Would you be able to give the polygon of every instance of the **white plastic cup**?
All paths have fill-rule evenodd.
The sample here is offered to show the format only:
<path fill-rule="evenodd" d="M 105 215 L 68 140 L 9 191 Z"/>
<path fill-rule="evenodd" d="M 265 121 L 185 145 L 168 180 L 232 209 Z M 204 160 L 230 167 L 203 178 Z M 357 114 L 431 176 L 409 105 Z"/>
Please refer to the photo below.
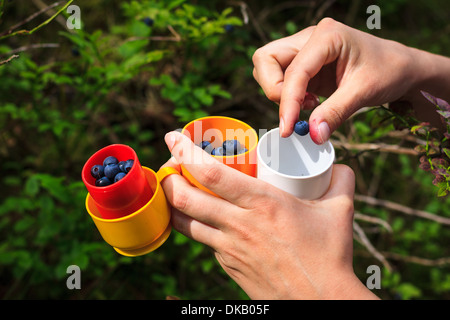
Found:
<path fill-rule="evenodd" d="M 313 142 L 309 134 L 301 136 L 294 132 L 291 136 L 284 138 L 280 137 L 278 127 L 267 132 L 261 137 L 257 147 L 257 178 L 267 182 L 299 198 L 307 200 L 313 200 L 322 197 L 328 189 L 331 181 L 332 170 L 332 166 L 335 159 L 335 152 L 332 144 L 328 141 L 321 145 L 318 145 Z"/>

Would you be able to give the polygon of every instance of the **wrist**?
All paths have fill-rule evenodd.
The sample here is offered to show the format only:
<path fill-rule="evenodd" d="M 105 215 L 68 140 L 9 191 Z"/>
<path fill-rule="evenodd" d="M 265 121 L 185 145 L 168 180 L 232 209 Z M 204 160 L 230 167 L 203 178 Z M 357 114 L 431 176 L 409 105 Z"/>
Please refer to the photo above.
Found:
<path fill-rule="evenodd" d="M 406 47 L 410 66 L 407 73 L 404 78 L 408 80 L 409 84 L 406 92 L 399 100 L 408 101 L 413 108 L 417 119 L 421 121 L 425 121 L 430 123 L 435 127 L 441 130 L 443 129 L 441 120 L 439 114 L 435 112 L 435 107 L 423 97 L 421 91 L 427 92 L 446 101 L 450 101 L 450 58 L 430 53 L 416 48 Z"/>
<path fill-rule="evenodd" d="M 449 95 L 450 90 L 450 58 L 424 51 L 419 49 L 408 47 L 412 61 L 412 66 L 411 64 L 412 75 L 408 75 L 413 79 L 409 94 L 412 95 L 417 94 L 421 90 L 429 92 L 444 99 L 446 95 Z"/>
<path fill-rule="evenodd" d="M 324 299 L 331 300 L 378 300 L 379 298 L 366 287 L 356 276 L 353 271 L 349 272 L 337 278 L 335 283 L 329 287 L 323 295 Z"/>

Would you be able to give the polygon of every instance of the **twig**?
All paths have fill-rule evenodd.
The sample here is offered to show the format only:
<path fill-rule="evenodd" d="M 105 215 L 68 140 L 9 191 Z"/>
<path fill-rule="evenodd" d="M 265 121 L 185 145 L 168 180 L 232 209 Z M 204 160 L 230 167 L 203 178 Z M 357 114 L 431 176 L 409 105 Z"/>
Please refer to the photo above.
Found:
<path fill-rule="evenodd" d="M 383 200 L 368 196 L 357 194 L 353 197 L 357 201 L 363 202 L 368 204 L 377 206 L 381 206 L 388 209 L 404 213 L 410 215 L 421 217 L 427 219 L 446 225 L 450 225 L 450 218 L 443 217 L 421 210 L 414 209 L 397 203 L 386 200 Z"/>
<path fill-rule="evenodd" d="M 4 13 L 5 1 L 6 0 L 0 0 L 0 22 L 2 21 L 2 17 Z"/>
<path fill-rule="evenodd" d="M 318 23 L 320 19 L 322 19 L 325 13 L 325 11 L 337 0 L 326 0 L 319 8 L 312 22 L 314 24 Z"/>
<path fill-rule="evenodd" d="M 354 216 L 355 219 L 372 223 L 381 225 L 382 226 L 391 233 L 393 232 L 393 231 L 390 225 L 385 220 L 375 217 L 363 214 L 359 212 L 355 211 Z"/>
<path fill-rule="evenodd" d="M 440 267 L 442 266 L 449 265 L 450 263 L 450 257 L 444 257 L 436 259 L 428 259 L 420 257 L 412 256 L 404 256 L 396 253 L 390 252 L 383 252 L 383 255 L 390 259 L 403 261 L 422 265 L 427 266 L 436 266 Z"/>
<path fill-rule="evenodd" d="M 42 9 L 46 7 L 47 5 L 47 4 L 40 0 L 32 0 L 32 1 L 37 8 Z M 57 15 L 56 20 L 63 28 L 66 28 L 66 19 L 62 16 L 58 16 Z M 50 17 L 55 13 L 55 10 L 51 9 L 45 13 Z"/>
<path fill-rule="evenodd" d="M 1 40 L 17 35 L 30 35 L 37 31 L 48 24 L 53 20 L 64 10 L 73 2 L 73 0 L 69 0 L 66 4 L 51 17 L 36 27 L 31 30 L 21 30 L 17 31 L 1 36 L 0 35 L 0 40 Z"/>
<path fill-rule="evenodd" d="M 143 40 L 162 41 L 171 41 L 178 42 L 182 40 L 181 36 L 176 32 L 172 26 L 168 25 L 168 28 L 171 33 L 174 36 L 172 37 L 161 36 L 141 37 L 132 37 L 124 41 L 126 42 L 124 43 L 129 42 Z"/>
<path fill-rule="evenodd" d="M 330 140 L 334 147 L 339 148 L 343 148 L 348 150 L 369 151 L 387 152 L 391 153 L 400 154 L 404 154 L 418 156 L 416 155 L 420 154 L 413 149 L 401 147 L 397 145 L 392 145 L 381 143 L 352 143 L 344 142 L 332 139 Z"/>
<path fill-rule="evenodd" d="M 51 5 L 48 6 L 29 16 L 29 17 L 13 26 L 8 30 L 0 34 L 0 37 L 11 33 L 16 29 L 25 24 L 29 22 L 38 16 L 47 11 L 59 5 L 62 2 L 56 2 Z"/>
<path fill-rule="evenodd" d="M 13 55 L 7 59 L 6 60 L 0 61 L 0 66 L 8 63 L 14 59 L 19 57 L 19 55 L 15 55 L 15 54 Z"/>
<path fill-rule="evenodd" d="M 282 2 L 278 4 L 271 4 L 266 10 L 266 8 L 260 11 L 258 18 L 259 21 L 265 21 L 269 15 L 275 15 L 279 12 L 285 10 L 294 8 L 299 7 L 304 7 L 309 8 L 314 7 L 316 1 L 314 0 L 298 1 L 299 0 L 295 1 L 292 1 Z"/>
<path fill-rule="evenodd" d="M 261 27 L 259 23 L 255 17 L 253 13 L 247 4 L 243 1 L 232 1 L 228 2 L 232 5 L 235 5 L 240 6 L 241 12 L 242 13 L 246 12 L 246 16 L 243 17 L 250 20 L 252 20 L 251 21 L 256 32 L 259 36 L 261 40 L 264 44 L 268 42 L 268 39 Z"/>
<path fill-rule="evenodd" d="M 377 194 L 382 178 L 382 173 L 381 175 L 384 165 L 386 164 L 386 160 L 388 156 L 388 153 L 384 152 L 378 154 L 378 158 L 376 162 L 374 163 L 378 163 L 381 165 L 376 165 L 372 171 L 372 178 L 370 181 L 368 188 L 367 195 L 371 196 L 375 196 Z"/>
<path fill-rule="evenodd" d="M 354 220 L 353 224 L 353 228 L 357 235 L 356 240 L 366 247 L 366 248 L 375 258 L 381 262 L 388 271 L 389 271 L 393 270 L 390 264 L 382 254 L 373 246 L 360 226 Z"/>
<path fill-rule="evenodd" d="M 31 49 L 46 48 L 56 48 L 60 46 L 58 43 L 43 43 L 39 44 L 34 44 L 27 46 L 23 46 L 15 49 L 9 52 L 9 54 L 13 54 L 26 51 Z"/>

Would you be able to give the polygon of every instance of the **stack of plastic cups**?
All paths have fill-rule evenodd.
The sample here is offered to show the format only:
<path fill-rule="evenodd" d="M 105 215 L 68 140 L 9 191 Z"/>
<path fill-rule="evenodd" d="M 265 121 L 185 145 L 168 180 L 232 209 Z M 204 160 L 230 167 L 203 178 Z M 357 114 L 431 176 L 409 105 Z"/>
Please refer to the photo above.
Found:
<path fill-rule="evenodd" d="M 257 176 L 257 154 L 258 136 L 255 130 L 250 126 L 244 122 L 233 118 L 220 116 L 211 116 L 197 119 L 189 123 L 183 128 L 182 133 L 190 138 L 197 146 L 203 141 L 210 141 L 213 148 L 220 147 L 225 140 L 238 140 L 241 146 L 247 148 L 247 152 L 235 155 L 214 156 L 214 158 L 230 167 L 253 177 Z M 195 186 L 214 195 L 214 193 L 203 186 L 193 177 L 183 165 L 181 165 L 182 175 Z"/>
<path fill-rule="evenodd" d="M 134 150 L 129 146 L 118 144 L 114 144 L 101 149 L 91 156 L 85 164 L 82 171 L 82 179 L 88 191 L 85 204 L 88 212 L 104 240 L 109 244 L 119 253 L 126 256 L 137 256 L 146 254 L 160 247 L 167 239 L 171 233 L 170 216 L 171 209 L 161 186 L 163 179 L 171 174 L 181 174 L 194 185 L 210 193 L 214 194 L 195 180 L 182 164 L 181 173 L 170 167 L 163 168 L 156 172 L 146 167 L 142 167 Z M 248 150 L 241 154 L 225 156 L 215 156 L 216 159 L 233 168 L 256 178 L 257 169 L 256 150 L 258 142 L 258 136 L 254 129 L 242 121 L 226 117 L 206 117 L 192 121 L 185 126 L 182 133 L 190 137 L 193 142 L 198 145 L 204 140 L 211 141 L 212 147 L 218 147 L 226 140 L 237 140 Z M 122 161 L 130 159 L 134 160 L 134 165 L 124 178 L 113 184 L 103 187 L 95 187 L 95 181 L 90 172 L 92 166 L 102 164 L 104 159 L 109 156 L 113 156 Z"/>
<path fill-rule="evenodd" d="M 89 158 L 82 169 L 82 179 L 89 193 L 86 198 L 86 209 L 96 225 L 104 240 L 112 246 L 119 253 L 126 256 L 139 256 L 150 252 L 156 249 L 164 243 L 171 233 L 170 216 L 170 208 L 160 183 L 169 174 L 178 173 L 174 168 L 164 168 L 156 173 L 148 168 L 142 167 L 134 150 L 129 146 L 118 144 L 114 144 L 101 149 Z M 90 175 L 90 170 L 93 165 L 102 164 L 104 159 L 109 156 L 114 156 L 120 161 L 130 159 L 134 160 L 134 165 L 124 178 L 115 183 L 108 186 L 100 187 L 95 186 L 95 179 Z"/>

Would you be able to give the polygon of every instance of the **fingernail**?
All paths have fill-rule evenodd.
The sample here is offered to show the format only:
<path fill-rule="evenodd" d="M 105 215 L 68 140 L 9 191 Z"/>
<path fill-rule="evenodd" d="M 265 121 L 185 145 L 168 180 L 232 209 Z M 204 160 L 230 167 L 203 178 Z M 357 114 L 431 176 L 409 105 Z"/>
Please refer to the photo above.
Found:
<path fill-rule="evenodd" d="M 329 127 L 327 123 L 325 122 L 321 122 L 318 126 L 318 131 L 320 139 L 322 144 L 330 138 L 331 132 Z"/>
<path fill-rule="evenodd" d="M 281 137 L 283 132 L 284 132 L 284 121 L 283 117 L 280 117 L 279 130 L 280 137 Z"/>
<path fill-rule="evenodd" d="M 172 150 L 174 145 L 176 141 L 176 137 L 175 133 L 170 132 L 166 134 L 164 140 L 165 138 L 166 145 L 168 146 L 169 150 Z"/>

